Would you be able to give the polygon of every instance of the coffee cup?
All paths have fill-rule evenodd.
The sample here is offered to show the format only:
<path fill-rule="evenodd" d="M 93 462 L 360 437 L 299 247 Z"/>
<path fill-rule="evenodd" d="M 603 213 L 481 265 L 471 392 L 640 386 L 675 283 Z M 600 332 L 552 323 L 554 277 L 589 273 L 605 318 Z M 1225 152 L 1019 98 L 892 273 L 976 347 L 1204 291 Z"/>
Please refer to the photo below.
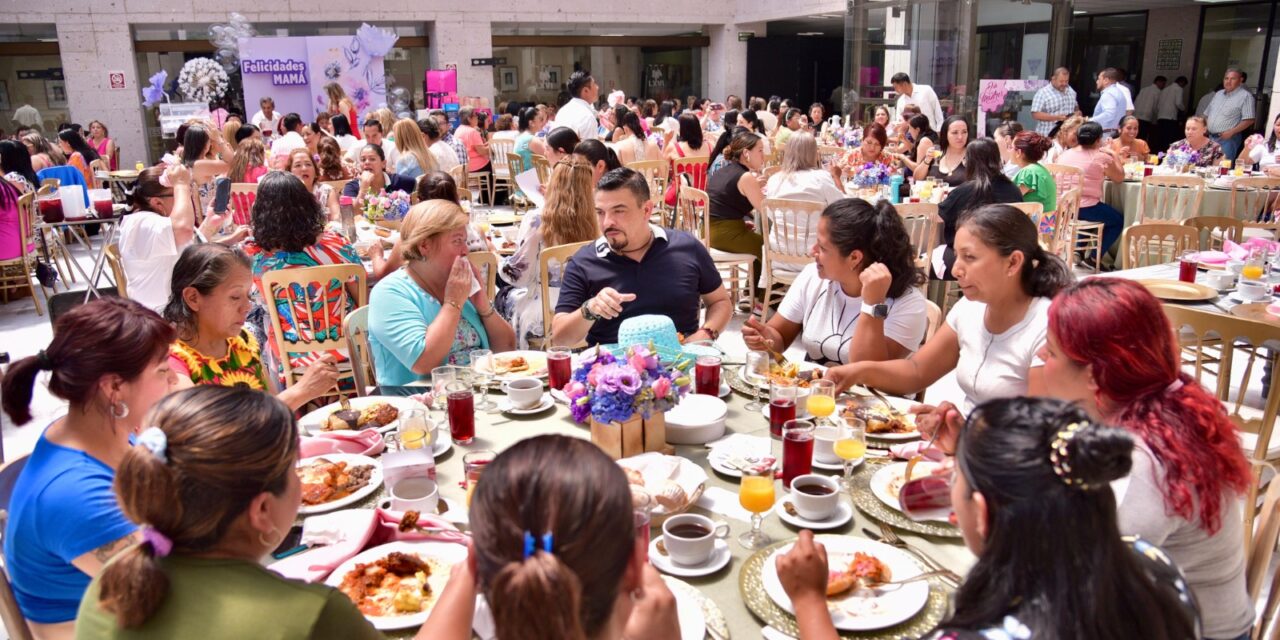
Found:
<path fill-rule="evenodd" d="M 830 464 L 838 464 L 842 462 L 840 458 L 833 452 L 834 445 L 839 435 L 839 429 L 835 427 L 826 426 L 815 429 L 814 460 L 821 463 Z"/>
<path fill-rule="evenodd" d="M 543 383 L 540 379 L 531 377 L 522 377 L 503 382 L 501 386 L 502 390 L 508 397 L 513 407 L 520 409 L 527 409 L 537 406 L 543 398 Z"/>
<path fill-rule="evenodd" d="M 426 513 L 434 513 L 438 505 L 439 493 L 437 483 L 429 478 L 420 476 L 413 476 L 400 479 L 387 487 L 387 498 L 380 503 L 380 508 L 402 512 L 411 510 Z"/>
<path fill-rule="evenodd" d="M 1208 285 L 1216 289 L 1221 290 L 1228 289 L 1234 284 L 1236 276 L 1233 273 L 1225 271 L 1211 271 L 1205 274 L 1205 280 Z"/>
<path fill-rule="evenodd" d="M 790 498 L 797 513 L 804 519 L 814 521 L 821 521 L 830 518 L 838 509 L 840 492 L 838 484 L 832 477 L 816 474 L 807 474 L 798 476 L 792 480 Z"/>
<path fill-rule="evenodd" d="M 678 565 L 693 566 L 704 564 L 709 560 L 714 550 L 716 540 L 727 538 L 729 531 L 728 523 L 714 521 L 708 517 L 696 514 L 681 514 L 669 518 L 663 523 L 664 545 L 673 562 Z"/>
<path fill-rule="evenodd" d="M 1245 280 L 1241 279 L 1239 283 L 1237 290 L 1241 297 L 1250 300 L 1261 300 L 1268 297 L 1269 288 L 1265 283 L 1258 281 Z"/>

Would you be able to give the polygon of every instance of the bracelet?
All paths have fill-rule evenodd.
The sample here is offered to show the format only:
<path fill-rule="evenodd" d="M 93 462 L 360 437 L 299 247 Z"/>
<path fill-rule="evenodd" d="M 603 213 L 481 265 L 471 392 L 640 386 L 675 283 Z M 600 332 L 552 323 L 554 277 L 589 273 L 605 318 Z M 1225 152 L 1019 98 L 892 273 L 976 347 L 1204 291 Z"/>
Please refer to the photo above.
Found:
<path fill-rule="evenodd" d="M 478 312 L 479 316 L 483 319 L 486 319 L 492 316 L 496 313 L 496 309 L 491 305 L 489 309 L 488 313 Z"/>
<path fill-rule="evenodd" d="M 460 304 L 454 301 L 450 300 L 445 300 L 444 303 L 451 306 L 460 312 L 463 310 Z"/>
<path fill-rule="evenodd" d="M 701 331 L 704 331 L 710 335 L 713 341 L 718 339 L 720 333 L 709 325 L 704 325 L 703 327 L 699 327 Z"/>
<path fill-rule="evenodd" d="M 580 307 L 581 314 L 583 318 L 590 322 L 595 322 L 601 319 L 601 317 L 593 312 L 589 309 L 589 301 Z"/>

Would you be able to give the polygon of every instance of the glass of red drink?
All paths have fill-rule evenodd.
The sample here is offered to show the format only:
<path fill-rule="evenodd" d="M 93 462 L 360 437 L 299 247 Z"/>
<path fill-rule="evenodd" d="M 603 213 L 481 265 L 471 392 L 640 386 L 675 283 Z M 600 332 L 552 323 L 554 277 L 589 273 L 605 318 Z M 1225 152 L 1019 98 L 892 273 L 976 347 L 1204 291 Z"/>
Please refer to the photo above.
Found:
<path fill-rule="evenodd" d="M 651 531 L 651 516 L 648 507 L 642 507 L 634 509 L 634 522 L 636 529 L 636 536 L 638 540 L 643 542 L 645 551 L 646 559 L 648 556 L 648 549 L 650 541 Z"/>
<path fill-rule="evenodd" d="M 781 439 L 784 423 L 796 419 L 796 412 L 798 392 L 798 388 L 793 380 L 780 380 L 773 382 L 770 386 L 770 394 L 769 417 L 771 438 Z"/>
<path fill-rule="evenodd" d="M 951 492 L 952 472 L 941 475 L 932 475 L 911 479 L 902 486 L 898 498 L 904 515 L 913 520 L 947 520 L 952 512 Z"/>
<path fill-rule="evenodd" d="M 1183 282 L 1193 283 L 1195 282 L 1197 267 L 1197 251 L 1183 251 L 1179 258 L 1179 280 Z"/>
<path fill-rule="evenodd" d="M 447 385 L 447 413 L 452 440 L 455 444 L 468 445 L 474 440 L 475 432 L 475 416 L 474 393 L 469 382 L 452 382 Z"/>
<path fill-rule="evenodd" d="M 715 396 L 719 396 L 721 366 L 722 360 L 720 356 L 710 355 L 698 356 L 695 362 L 695 393 Z"/>
<path fill-rule="evenodd" d="M 571 363 L 572 353 L 569 347 L 550 347 L 546 353 L 550 389 L 562 389 L 572 379 L 572 367 Z"/>
<path fill-rule="evenodd" d="M 814 446 L 815 426 L 811 421 L 803 420 L 790 420 L 785 423 L 783 429 L 783 458 L 781 479 L 784 487 L 790 487 L 793 479 L 799 476 L 811 473 Z"/>

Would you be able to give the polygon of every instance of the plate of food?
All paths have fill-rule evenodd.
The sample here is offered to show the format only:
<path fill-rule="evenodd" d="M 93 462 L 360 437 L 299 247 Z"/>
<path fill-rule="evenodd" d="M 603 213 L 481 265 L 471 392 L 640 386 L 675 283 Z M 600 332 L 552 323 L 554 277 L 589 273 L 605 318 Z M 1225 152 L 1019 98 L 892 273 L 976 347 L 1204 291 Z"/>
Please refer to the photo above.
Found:
<path fill-rule="evenodd" d="M 383 433 L 393 431 L 398 425 L 398 420 L 401 412 L 411 409 L 427 409 L 419 402 L 409 397 L 391 396 L 365 396 L 340 400 L 304 415 L 299 421 L 300 427 L 313 435 L 335 431 L 356 431 L 368 429 L 375 429 Z"/>
<path fill-rule="evenodd" d="M 539 351 L 524 350 L 492 354 L 492 369 L 491 373 L 496 381 L 501 381 L 524 377 L 536 377 L 543 378 L 548 375 L 547 364 L 545 353 Z"/>
<path fill-rule="evenodd" d="M 344 593 L 378 630 L 389 630 L 420 627 L 426 620 L 448 581 L 453 565 L 467 560 L 467 546 L 453 543 L 396 541 L 368 549 L 344 562 L 327 578 L 326 583 Z"/>
<path fill-rule="evenodd" d="M 699 499 L 708 479 L 706 471 L 690 460 L 677 456 L 670 456 L 655 452 L 649 452 L 616 461 L 624 470 L 631 487 L 634 501 L 637 506 L 651 505 L 651 520 L 656 527 L 667 517 L 683 512 Z"/>
<path fill-rule="evenodd" d="M 756 385 L 762 388 L 767 388 L 774 382 L 785 380 L 794 380 L 806 396 L 810 381 L 821 378 L 825 373 L 825 368 L 815 363 L 807 362 L 790 362 L 782 363 L 772 362 L 770 366 L 769 375 L 762 377 L 751 377 Z"/>
<path fill-rule="evenodd" d="M 886 440 L 911 440 L 920 438 L 920 434 L 915 425 L 915 415 L 907 412 L 910 402 L 903 401 L 903 406 L 892 405 L 892 409 L 879 399 L 872 397 L 849 398 L 840 413 L 842 419 L 856 418 L 863 420 L 866 426 L 866 436 Z"/>
<path fill-rule="evenodd" d="M 898 496 L 903 486 L 908 480 L 905 475 L 911 466 L 911 478 L 920 478 L 931 474 L 940 467 L 940 463 L 922 460 L 913 465 L 909 462 L 898 462 L 887 465 L 878 470 L 871 478 L 870 485 L 872 492 L 876 498 L 889 507 L 897 511 L 902 511 Z M 949 517 L 929 518 L 928 519 L 950 524 Z"/>
<path fill-rule="evenodd" d="M 334 453 L 300 460 L 295 468 L 301 482 L 302 502 L 298 514 L 307 515 L 329 511 L 352 504 L 373 493 L 382 483 L 381 465 L 373 459 L 364 455 Z"/>
<path fill-rule="evenodd" d="M 886 628 L 906 621 L 923 609 L 929 599 L 929 586 L 926 580 L 890 585 L 884 583 L 908 578 L 921 574 L 920 567 L 905 552 L 875 541 L 847 536 L 823 535 L 815 538 L 826 547 L 829 568 L 827 605 L 837 629 L 845 631 L 864 631 Z M 779 548 L 765 560 L 762 569 L 762 580 L 766 594 L 781 608 L 794 615 L 794 608 L 779 579 L 776 567 L 776 555 L 790 551 L 791 544 Z"/>

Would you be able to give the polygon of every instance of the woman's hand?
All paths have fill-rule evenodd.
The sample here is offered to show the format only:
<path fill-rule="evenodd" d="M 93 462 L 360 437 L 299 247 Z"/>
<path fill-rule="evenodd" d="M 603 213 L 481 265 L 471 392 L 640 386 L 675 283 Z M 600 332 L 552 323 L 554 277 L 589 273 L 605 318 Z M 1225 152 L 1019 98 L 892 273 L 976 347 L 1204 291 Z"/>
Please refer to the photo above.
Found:
<path fill-rule="evenodd" d="M 878 262 L 872 264 L 861 271 L 859 277 L 862 284 L 862 298 L 865 303 L 874 305 L 883 303 L 887 298 L 887 294 L 892 283 L 893 275 L 884 264 Z"/>
<path fill-rule="evenodd" d="M 835 382 L 835 393 L 840 394 L 856 384 L 861 384 L 861 374 L 860 363 L 851 363 L 849 364 L 834 366 L 827 369 L 823 378 Z"/>
<path fill-rule="evenodd" d="M 741 330 L 742 338 L 748 349 L 755 351 L 761 351 L 765 350 L 768 342 L 766 326 L 753 316 L 749 316 L 744 323 Z"/>
<path fill-rule="evenodd" d="M 180 185 L 186 186 L 190 186 L 192 179 L 190 170 L 185 164 L 181 164 L 172 165 L 167 168 L 164 174 L 171 188 L 175 188 Z"/>
<path fill-rule="evenodd" d="M 775 562 L 779 580 L 788 596 L 794 601 L 819 600 L 825 603 L 827 583 L 829 573 L 827 553 L 823 545 L 814 541 L 813 532 L 806 529 L 800 531 L 797 539 L 791 550 L 776 557 Z"/>
<path fill-rule="evenodd" d="M 368 171 L 363 171 L 360 175 L 359 182 L 361 191 L 368 191 L 371 187 L 374 176 L 372 172 Z"/>
<path fill-rule="evenodd" d="M 298 381 L 295 386 L 299 388 L 299 393 L 310 400 L 320 397 L 332 391 L 336 388 L 339 375 L 335 357 L 331 354 L 325 354 L 318 360 L 307 367 L 303 375 Z"/>
<path fill-rule="evenodd" d="M 455 260 L 451 269 L 444 293 L 444 303 L 456 306 L 460 309 L 470 296 L 474 276 L 471 264 L 467 257 L 459 256 Z"/>
<path fill-rule="evenodd" d="M 657 571 L 650 564 L 644 564 L 642 572 L 642 585 L 639 596 L 634 598 L 634 606 L 628 618 L 623 636 L 629 640 L 668 640 L 681 637 L 675 598 Z"/>
<path fill-rule="evenodd" d="M 909 412 L 916 416 L 916 425 L 918 430 L 923 436 L 932 440 L 934 445 L 949 455 L 954 455 L 959 436 L 964 426 L 964 419 L 957 408 L 953 403 L 945 401 L 936 406 L 917 405 L 910 408 Z"/>

